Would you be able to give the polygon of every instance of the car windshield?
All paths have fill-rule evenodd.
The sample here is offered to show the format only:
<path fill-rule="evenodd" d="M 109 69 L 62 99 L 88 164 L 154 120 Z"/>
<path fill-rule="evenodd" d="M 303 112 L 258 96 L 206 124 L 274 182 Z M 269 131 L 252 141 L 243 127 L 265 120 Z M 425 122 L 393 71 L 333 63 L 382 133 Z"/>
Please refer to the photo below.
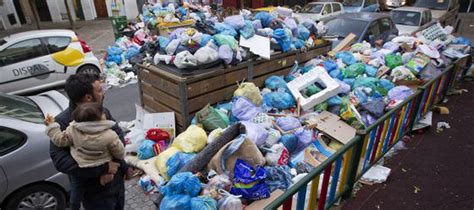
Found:
<path fill-rule="evenodd" d="M 344 6 L 349 6 L 358 7 L 362 6 L 363 0 L 344 0 L 343 3 Z"/>
<path fill-rule="evenodd" d="M 326 25 L 328 29 L 327 34 L 327 35 L 332 36 L 336 36 L 339 38 L 343 38 L 352 33 L 356 34 L 359 38 L 367 25 L 367 22 L 360 20 L 343 19 L 339 18 L 340 19 L 336 19 L 329 21 Z"/>
<path fill-rule="evenodd" d="M 303 8 L 301 12 L 304 13 L 315 13 L 319 14 L 321 12 L 323 5 L 324 4 L 309 4 L 307 5 Z"/>
<path fill-rule="evenodd" d="M 447 9 L 449 4 L 449 0 L 417 0 L 415 4 L 416 7 L 421 7 L 433 9 L 438 10 L 445 10 Z"/>
<path fill-rule="evenodd" d="M 5 116 L 25 121 L 35 123 L 43 123 L 44 118 L 43 114 L 38 106 L 32 101 L 25 97 L 11 95 L 7 95 L 1 94 L 0 97 L 0 101 L 3 101 L 0 105 L 0 116 Z"/>
<path fill-rule="evenodd" d="M 405 25 L 412 26 L 418 26 L 420 25 L 421 15 L 419 12 L 403 11 L 398 11 L 392 10 L 391 13 L 391 17 L 395 24 Z"/>

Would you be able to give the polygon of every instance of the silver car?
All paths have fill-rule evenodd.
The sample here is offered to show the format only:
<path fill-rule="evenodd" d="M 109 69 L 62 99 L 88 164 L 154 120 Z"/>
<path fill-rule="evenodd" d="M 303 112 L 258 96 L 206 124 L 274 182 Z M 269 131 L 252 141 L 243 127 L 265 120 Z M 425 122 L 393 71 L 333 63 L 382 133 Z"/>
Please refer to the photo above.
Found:
<path fill-rule="evenodd" d="M 59 172 L 55 169 L 49 154 L 49 138 L 45 133 L 45 127 L 43 120 L 46 113 L 49 113 L 54 116 L 67 108 L 68 104 L 68 99 L 57 91 L 50 91 L 34 96 L 24 97 L 2 94 L 0 94 L 0 208 L 9 210 L 12 209 L 66 209 L 67 193 L 69 190 L 69 183 L 67 175 Z"/>

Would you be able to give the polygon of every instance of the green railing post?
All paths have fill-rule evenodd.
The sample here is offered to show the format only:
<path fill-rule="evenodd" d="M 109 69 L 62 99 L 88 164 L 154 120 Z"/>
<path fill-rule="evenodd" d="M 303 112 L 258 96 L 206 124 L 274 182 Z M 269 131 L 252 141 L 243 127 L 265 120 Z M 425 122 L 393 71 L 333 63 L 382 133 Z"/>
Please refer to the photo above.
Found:
<path fill-rule="evenodd" d="M 347 185 L 349 190 L 348 190 L 342 195 L 343 199 L 351 198 L 350 197 L 353 191 L 353 187 L 356 181 L 358 168 L 359 166 L 361 153 L 364 142 L 364 138 L 359 135 L 355 135 L 357 136 L 353 138 L 359 138 L 355 140 L 357 141 L 353 147 L 352 156 L 350 160 L 346 184 Z"/>

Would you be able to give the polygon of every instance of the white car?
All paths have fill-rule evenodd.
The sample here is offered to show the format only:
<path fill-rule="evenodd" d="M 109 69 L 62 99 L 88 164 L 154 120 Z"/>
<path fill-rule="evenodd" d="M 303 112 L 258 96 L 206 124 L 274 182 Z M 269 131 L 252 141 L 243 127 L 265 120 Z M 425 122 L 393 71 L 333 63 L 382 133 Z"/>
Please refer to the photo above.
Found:
<path fill-rule="evenodd" d="M 430 9 L 419 7 L 400 7 L 391 11 L 391 18 L 395 23 L 400 35 L 409 35 L 411 34 L 432 21 L 432 17 Z"/>
<path fill-rule="evenodd" d="M 406 5 L 406 0 L 386 0 L 385 5 L 386 3 L 386 6 L 390 9 L 401 7 Z"/>
<path fill-rule="evenodd" d="M 13 34 L 0 39 L 0 92 L 10 94 L 24 94 L 30 92 L 63 85 L 65 81 L 70 75 L 82 72 L 101 72 L 98 59 L 94 56 L 89 46 L 83 41 L 79 39 L 73 31 L 69 30 L 37 30 Z"/>
<path fill-rule="evenodd" d="M 344 9 L 342 4 L 338 2 L 311 2 L 306 5 L 299 13 L 293 15 L 300 22 L 301 22 L 306 19 L 311 19 L 317 22 L 322 21 L 324 22 L 339 15 L 344 13 Z"/>

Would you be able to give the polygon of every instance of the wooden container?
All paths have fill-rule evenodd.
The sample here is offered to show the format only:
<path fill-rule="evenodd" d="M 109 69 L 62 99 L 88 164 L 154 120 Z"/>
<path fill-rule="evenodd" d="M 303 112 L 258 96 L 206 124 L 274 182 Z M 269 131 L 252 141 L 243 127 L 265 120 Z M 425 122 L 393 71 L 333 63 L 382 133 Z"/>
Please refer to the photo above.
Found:
<path fill-rule="evenodd" d="M 221 65 L 202 72 L 196 70 L 196 74 L 186 76 L 180 75 L 169 70 L 170 66 L 139 65 L 139 71 L 138 78 L 140 93 L 141 104 L 148 112 L 175 112 L 176 121 L 176 125 L 178 133 L 186 129 L 195 113 L 209 103 L 213 105 L 217 103 L 231 100 L 234 92 L 237 88 L 236 82 L 244 80 L 254 82 L 257 86 L 262 87 L 266 78 L 273 75 L 287 75 L 294 64 L 296 60 L 301 64 L 319 55 L 326 54 L 330 49 L 330 45 L 326 43 L 325 44 L 311 49 L 304 53 L 296 52 L 282 53 L 275 55 L 269 60 L 248 61 L 229 68 L 225 68 Z"/>

